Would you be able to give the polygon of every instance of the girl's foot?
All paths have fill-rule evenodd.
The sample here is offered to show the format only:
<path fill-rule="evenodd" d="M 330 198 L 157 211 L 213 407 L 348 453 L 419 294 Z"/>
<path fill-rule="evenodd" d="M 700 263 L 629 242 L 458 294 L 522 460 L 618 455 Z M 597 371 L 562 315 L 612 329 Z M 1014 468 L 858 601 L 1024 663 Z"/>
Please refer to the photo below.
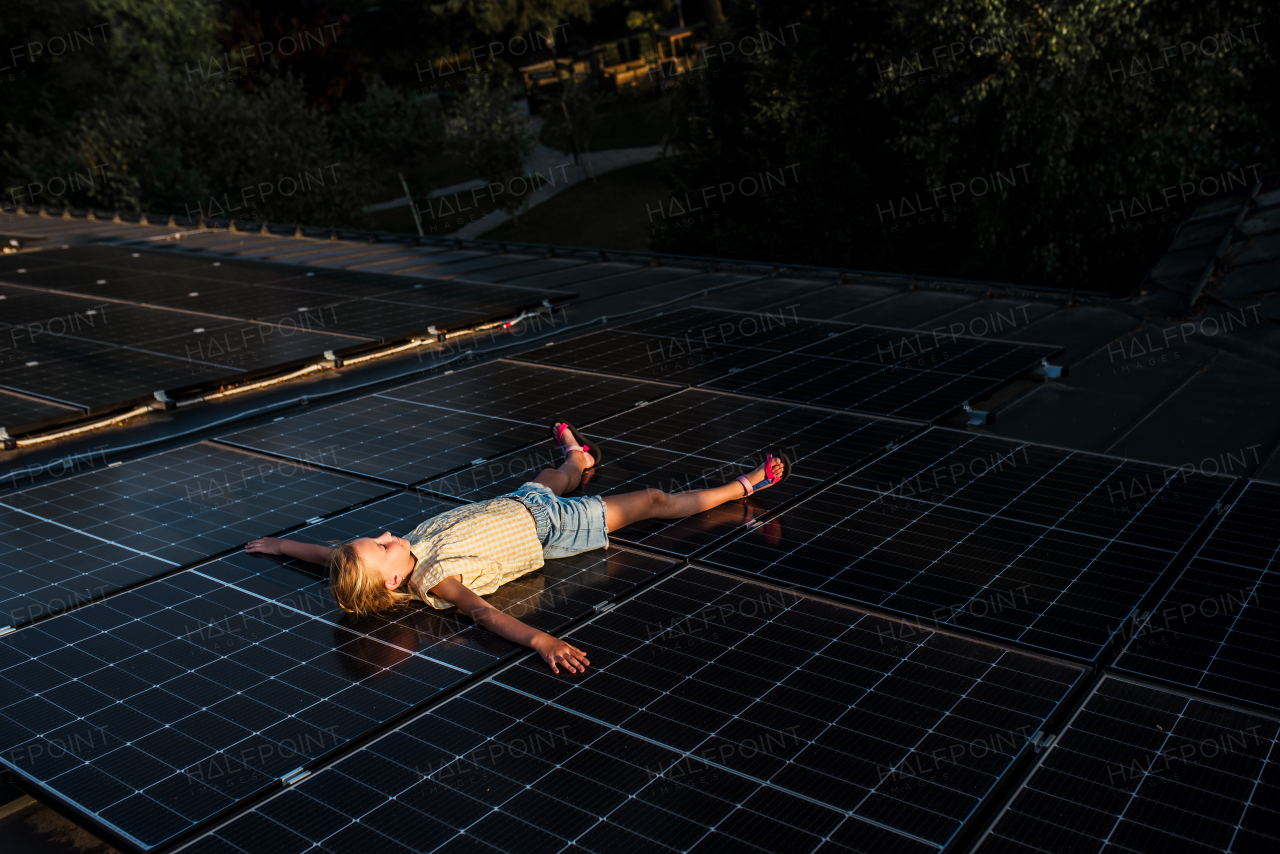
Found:
<path fill-rule="evenodd" d="M 782 454 L 770 453 L 762 464 L 747 475 L 741 476 L 736 480 L 744 487 L 744 498 L 761 488 L 767 488 L 784 479 L 789 472 L 789 460 Z"/>
<path fill-rule="evenodd" d="M 572 459 L 571 455 L 575 453 L 581 454 L 582 458 L 577 461 L 584 471 L 594 469 L 599 459 L 598 453 L 591 453 L 591 446 L 581 444 L 575 440 L 576 431 L 567 422 L 555 422 L 552 426 L 552 431 L 558 443 L 565 452 L 567 459 Z"/>

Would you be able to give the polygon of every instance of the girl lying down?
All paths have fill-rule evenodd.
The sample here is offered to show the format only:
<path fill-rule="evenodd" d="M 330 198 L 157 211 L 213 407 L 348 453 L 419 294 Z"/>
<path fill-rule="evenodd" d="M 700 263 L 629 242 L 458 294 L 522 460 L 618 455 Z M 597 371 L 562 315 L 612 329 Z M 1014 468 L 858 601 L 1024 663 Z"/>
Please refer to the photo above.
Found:
<path fill-rule="evenodd" d="M 571 425 L 556 421 L 551 430 L 567 456 L 559 469 L 547 469 L 512 493 L 456 508 L 426 520 L 404 539 L 386 531 L 376 538 L 362 537 L 334 547 L 275 538 L 258 538 L 246 544 L 246 552 L 282 555 L 328 566 L 331 595 L 343 610 L 359 615 L 392 609 L 416 598 L 440 609 L 455 607 L 489 631 L 537 651 L 554 671 L 584 672 L 590 663 L 585 653 L 563 640 L 528 626 L 481 599 L 503 584 L 541 568 L 545 559 L 560 558 L 608 546 L 608 533 L 649 518 L 672 519 L 690 516 L 784 481 L 790 474 L 791 461 L 782 452 L 772 452 L 758 468 L 719 487 L 670 493 L 654 488 L 607 496 L 561 497 L 579 486 L 584 472 L 601 464 L 600 447 L 589 445 Z"/>

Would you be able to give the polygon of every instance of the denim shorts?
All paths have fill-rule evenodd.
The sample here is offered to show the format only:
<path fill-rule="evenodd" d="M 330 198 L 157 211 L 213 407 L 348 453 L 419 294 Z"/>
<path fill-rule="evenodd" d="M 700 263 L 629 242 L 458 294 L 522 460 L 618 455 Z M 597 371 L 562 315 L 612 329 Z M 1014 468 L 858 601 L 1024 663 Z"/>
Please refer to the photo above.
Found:
<path fill-rule="evenodd" d="M 534 516 L 538 538 L 543 547 L 543 556 L 547 559 L 566 557 L 590 550 L 608 547 L 609 543 L 604 501 L 600 496 L 559 497 L 546 485 L 530 481 L 506 496 L 516 499 L 526 506 Z"/>

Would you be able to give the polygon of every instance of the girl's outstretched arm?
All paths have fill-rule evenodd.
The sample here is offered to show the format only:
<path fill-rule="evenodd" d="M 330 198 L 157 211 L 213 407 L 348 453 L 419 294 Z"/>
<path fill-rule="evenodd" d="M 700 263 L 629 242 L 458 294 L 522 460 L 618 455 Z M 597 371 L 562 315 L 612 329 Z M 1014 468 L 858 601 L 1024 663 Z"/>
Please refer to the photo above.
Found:
<path fill-rule="evenodd" d="M 569 672 L 583 672 L 590 663 L 585 653 L 562 640 L 527 625 L 495 608 L 455 578 L 447 577 L 429 591 L 434 595 L 452 603 L 463 613 L 469 616 L 479 625 L 515 643 L 532 648 L 542 657 L 556 674 L 561 666 Z"/>
<path fill-rule="evenodd" d="M 275 554 L 300 559 L 310 563 L 324 565 L 327 561 L 331 550 L 329 546 L 319 544 L 305 543 L 290 540 L 267 537 L 253 540 L 246 544 L 245 551 L 249 553 Z"/>

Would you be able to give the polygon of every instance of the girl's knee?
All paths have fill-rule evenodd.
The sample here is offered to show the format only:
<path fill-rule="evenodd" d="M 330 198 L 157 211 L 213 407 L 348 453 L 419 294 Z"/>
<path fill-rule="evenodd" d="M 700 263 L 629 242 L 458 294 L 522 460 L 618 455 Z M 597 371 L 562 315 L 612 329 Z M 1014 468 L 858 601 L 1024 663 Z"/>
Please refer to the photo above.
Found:
<path fill-rule="evenodd" d="M 668 493 L 662 490 L 655 488 L 648 488 L 646 491 L 651 508 L 658 510 L 663 509 L 669 506 L 672 496 Z"/>

